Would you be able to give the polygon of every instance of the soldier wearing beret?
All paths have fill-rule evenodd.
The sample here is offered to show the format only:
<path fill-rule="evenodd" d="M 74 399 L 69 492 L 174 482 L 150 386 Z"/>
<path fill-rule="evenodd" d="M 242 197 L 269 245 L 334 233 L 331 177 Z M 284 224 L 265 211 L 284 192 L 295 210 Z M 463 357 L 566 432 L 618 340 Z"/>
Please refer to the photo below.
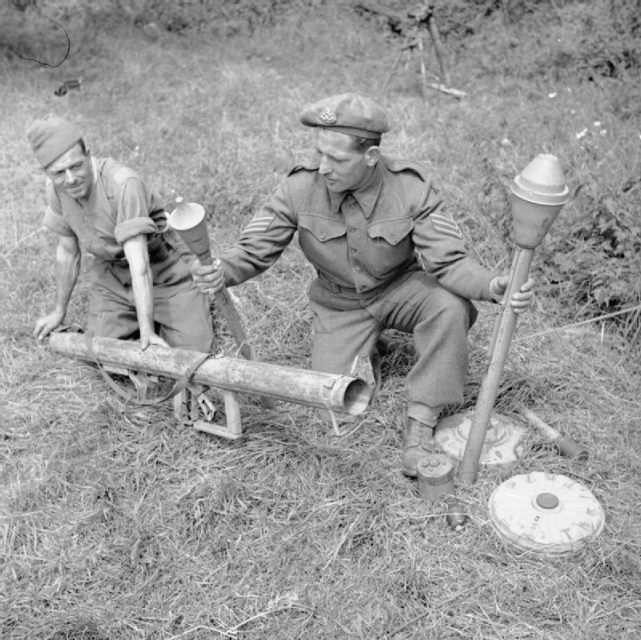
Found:
<path fill-rule="evenodd" d="M 109 158 L 93 158 L 87 149 L 81 132 L 70 122 L 56 116 L 48 116 L 32 123 L 26 134 L 37 160 L 47 176 L 44 226 L 58 235 L 55 270 L 57 290 L 54 310 L 37 320 L 34 334 L 40 340 L 63 323 L 70 298 L 79 274 L 81 247 L 93 256 L 91 296 L 89 310 L 88 332 L 93 335 L 122 339 L 139 338 L 143 350 L 152 343 L 208 352 L 212 344 L 213 334 L 206 297 L 196 288 L 191 278 L 189 261 L 182 258 L 189 253 L 177 237 L 167 231 L 164 211 L 158 199 L 134 171 Z"/>
<path fill-rule="evenodd" d="M 315 157 L 294 167 L 266 204 L 252 219 L 235 244 L 220 255 L 220 267 L 194 267 L 194 281 L 204 290 L 239 284 L 271 267 L 297 232 L 303 253 L 318 272 L 308 293 L 313 316 L 312 369 L 336 373 L 348 373 L 355 358 L 363 353 L 375 357 L 381 332 L 388 327 L 413 334 L 418 359 L 406 378 L 409 403 L 401 468 L 406 475 L 415 477 L 417 461 L 430 449 L 433 431 L 443 404 L 460 403 L 468 364 L 467 333 L 477 314 L 471 300 L 501 300 L 509 279 L 492 273 L 468 256 L 459 226 L 445 210 L 426 168 L 415 162 L 389 159 L 380 152 L 381 136 L 390 129 L 386 112 L 370 99 L 353 93 L 332 96 L 305 108 L 300 115 L 301 123 L 314 129 Z M 530 282 L 510 300 L 516 312 L 528 308 L 532 294 Z"/>

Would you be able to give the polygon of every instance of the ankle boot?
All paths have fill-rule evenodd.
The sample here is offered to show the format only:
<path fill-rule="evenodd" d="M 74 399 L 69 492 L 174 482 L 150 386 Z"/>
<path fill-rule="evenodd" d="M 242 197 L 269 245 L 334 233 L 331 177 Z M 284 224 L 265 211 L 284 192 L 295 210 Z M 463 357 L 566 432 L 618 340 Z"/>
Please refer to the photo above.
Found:
<path fill-rule="evenodd" d="M 433 427 L 425 424 L 413 418 L 408 417 L 405 429 L 402 458 L 402 470 L 403 474 L 409 477 L 417 477 L 417 463 L 424 457 L 429 454 L 433 436 Z"/>

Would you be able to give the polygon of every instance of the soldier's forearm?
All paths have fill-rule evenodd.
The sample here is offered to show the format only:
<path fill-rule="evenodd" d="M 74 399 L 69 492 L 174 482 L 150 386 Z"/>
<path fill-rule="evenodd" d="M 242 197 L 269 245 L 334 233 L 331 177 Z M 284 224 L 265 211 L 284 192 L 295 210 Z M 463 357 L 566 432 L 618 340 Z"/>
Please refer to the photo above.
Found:
<path fill-rule="evenodd" d="M 470 259 L 465 258 L 455 265 L 455 267 L 442 270 L 436 274 L 439 283 L 447 289 L 462 297 L 473 300 L 492 300 L 489 285 L 495 274 Z"/>
<path fill-rule="evenodd" d="M 56 285 L 56 295 L 55 310 L 65 316 L 71 296 L 79 275 L 80 267 L 80 252 L 71 253 L 59 247 L 56 253 L 55 275 Z"/>
<path fill-rule="evenodd" d="M 150 335 L 154 333 L 153 307 L 153 281 L 150 267 L 142 272 L 132 272 L 132 285 L 134 300 L 140 332 L 141 336 L 146 335 Z"/>
<path fill-rule="evenodd" d="M 128 262 L 132 280 L 132 289 L 141 338 L 154 334 L 153 305 L 153 278 L 149 258 L 146 237 L 142 234 L 124 241 L 123 249 Z"/>

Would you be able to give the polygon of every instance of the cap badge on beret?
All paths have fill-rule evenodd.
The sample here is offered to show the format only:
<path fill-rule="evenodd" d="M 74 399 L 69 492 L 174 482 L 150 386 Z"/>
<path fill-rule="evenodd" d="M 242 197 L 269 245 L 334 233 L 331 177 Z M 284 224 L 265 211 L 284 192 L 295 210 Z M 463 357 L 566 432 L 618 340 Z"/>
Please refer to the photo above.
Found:
<path fill-rule="evenodd" d="M 328 97 L 304 107 L 299 117 L 300 121 L 306 126 L 315 127 L 323 127 L 345 134 L 365 138 L 376 139 L 389 130 L 390 126 L 387 114 L 384 108 L 365 96 L 355 93 L 346 93 Z"/>
<path fill-rule="evenodd" d="M 320 113 L 318 117 L 320 121 L 325 125 L 331 125 L 337 122 L 337 115 L 335 111 L 329 108 L 326 108 Z"/>

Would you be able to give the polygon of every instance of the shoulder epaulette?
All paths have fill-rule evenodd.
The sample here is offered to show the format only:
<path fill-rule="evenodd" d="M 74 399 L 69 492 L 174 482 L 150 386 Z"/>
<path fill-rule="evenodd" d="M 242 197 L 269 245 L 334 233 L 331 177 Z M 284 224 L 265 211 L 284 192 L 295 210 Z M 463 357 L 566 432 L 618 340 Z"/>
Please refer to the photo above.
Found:
<path fill-rule="evenodd" d="M 121 185 L 130 178 L 138 178 L 136 172 L 129 168 L 121 165 L 116 168 L 116 169 L 112 174 L 113 179 L 117 184 Z"/>
<path fill-rule="evenodd" d="M 110 158 L 106 158 L 102 159 L 97 159 L 99 174 L 103 180 L 107 180 L 120 187 L 130 178 L 134 178 L 138 177 L 135 171 L 124 165 L 122 165 L 116 161 Z"/>
<path fill-rule="evenodd" d="M 420 163 L 414 161 L 408 160 L 386 159 L 385 162 L 387 169 L 394 173 L 400 173 L 404 171 L 409 171 L 421 178 L 424 182 L 428 182 L 430 179 L 430 174 L 426 166 Z"/>

